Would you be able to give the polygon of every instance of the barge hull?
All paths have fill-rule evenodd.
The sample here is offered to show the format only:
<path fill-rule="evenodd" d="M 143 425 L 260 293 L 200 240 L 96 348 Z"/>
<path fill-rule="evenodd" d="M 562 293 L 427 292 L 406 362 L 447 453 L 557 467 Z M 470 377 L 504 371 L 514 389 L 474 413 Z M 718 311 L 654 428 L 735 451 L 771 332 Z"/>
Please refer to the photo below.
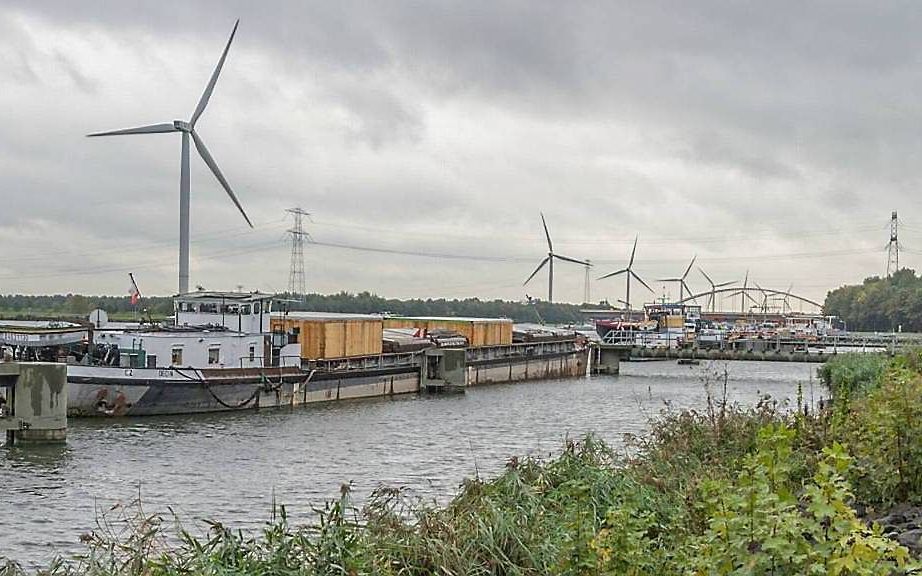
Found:
<path fill-rule="evenodd" d="M 421 379 L 418 364 L 383 368 L 364 368 L 339 372 L 290 368 L 243 369 L 238 370 L 145 369 L 98 368 L 78 366 L 68 366 L 69 399 L 68 416 L 82 417 L 172 415 L 287 407 L 330 401 L 379 397 L 420 392 Z M 588 349 L 576 347 L 566 349 L 559 346 L 557 350 L 542 350 L 542 354 L 508 354 L 508 350 L 480 351 L 466 366 L 466 386 L 585 376 L 588 362 Z"/>

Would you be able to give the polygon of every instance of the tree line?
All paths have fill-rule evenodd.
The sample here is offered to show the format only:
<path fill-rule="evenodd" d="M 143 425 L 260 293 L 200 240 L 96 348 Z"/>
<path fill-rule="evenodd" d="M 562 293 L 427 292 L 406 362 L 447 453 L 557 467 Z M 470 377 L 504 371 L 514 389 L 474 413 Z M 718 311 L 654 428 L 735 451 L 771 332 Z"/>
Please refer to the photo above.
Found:
<path fill-rule="evenodd" d="M 887 331 L 922 332 L 922 279 L 911 269 L 905 268 L 895 272 L 889 279 L 876 276 L 866 278 L 861 285 L 846 285 L 829 292 L 824 303 L 824 313 L 831 315 L 835 315 L 845 321 L 849 331 Z"/>
<path fill-rule="evenodd" d="M 359 293 L 341 292 L 334 294 L 310 294 L 297 299 L 285 294 L 279 296 L 275 309 L 306 310 L 328 312 L 377 314 L 384 313 L 411 316 L 507 317 L 519 322 L 576 323 L 583 322 L 578 310 L 586 305 L 551 303 L 543 301 L 524 302 L 500 300 L 482 300 L 477 298 L 455 299 L 389 299 L 365 291 Z M 0 295 L 0 318 L 70 318 L 85 317 L 94 309 L 101 308 L 114 318 L 129 318 L 136 315 L 160 320 L 173 312 L 172 297 L 156 296 L 144 297 L 137 306 L 131 304 L 128 296 L 90 296 L 75 294 L 60 295 Z"/>

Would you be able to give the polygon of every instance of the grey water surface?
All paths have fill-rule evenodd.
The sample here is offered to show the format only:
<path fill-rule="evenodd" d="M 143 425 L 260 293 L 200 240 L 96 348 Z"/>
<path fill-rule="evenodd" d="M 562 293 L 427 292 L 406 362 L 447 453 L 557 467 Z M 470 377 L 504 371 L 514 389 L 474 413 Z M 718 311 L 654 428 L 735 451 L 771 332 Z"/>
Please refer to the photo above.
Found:
<path fill-rule="evenodd" d="M 728 398 L 749 405 L 765 394 L 794 405 L 799 383 L 807 403 L 827 394 L 815 377 L 816 364 L 737 362 L 681 366 L 672 361 L 622 363 L 622 375 L 489 386 L 468 389 L 465 394 L 437 396 L 417 395 L 316 405 L 289 410 L 113 420 L 95 419 L 71 420 L 66 447 L 34 448 L 0 447 L 0 554 L 32 568 L 46 565 L 55 554 L 80 553 L 79 535 L 93 531 L 100 516 L 115 505 L 127 505 L 139 496 L 146 513 L 174 511 L 187 527 L 198 527 L 203 519 L 215 519 L 235 528 L 256 529 L 270 517 L 273 501 L 286 506 L 293 523 L 309 521 L 313 508 L 339 495 L 341 484 L 350 482 L 358 503 L 379 485 L 407 487 L 413 494 L 443 502 L 451 497 L 465 477 L 495 475 L 511 456 L 548 456 L 558 451 L 566 440 L 591 432 L 619 447 L 626 433 L 642 434 L 656 415 L 668 405 L 674 408 L 704 408 L 706 400 L 705 380 L 718 392 L 716 373 L 729 372 Z"/>

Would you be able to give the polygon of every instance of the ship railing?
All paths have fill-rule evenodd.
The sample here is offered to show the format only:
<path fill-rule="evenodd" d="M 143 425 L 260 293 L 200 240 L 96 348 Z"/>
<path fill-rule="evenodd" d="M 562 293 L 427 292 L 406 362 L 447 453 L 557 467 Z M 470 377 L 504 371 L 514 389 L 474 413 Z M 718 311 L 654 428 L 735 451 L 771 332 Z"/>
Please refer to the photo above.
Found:
<path fill-rule="evenodd" d="M 327 372 L 357 371 L 407 367 L 415 367 L 419 365 L 419 358 L 422 352 L 417 351 L 413 352 L 391 353 L 372 356 L 364 356 L 326 359 L 302 359 L 300 364 L 303 369 L 316 370 Z"/>
<path fill-rule="evenodd" d="M 539 356 L 579 351 L 585 348 L 585 344 L 575 338 L 563 338 L 565 339 L 516 343 L 478 347 L 468 347 L 467 352 L 467 361 L 471 363 L 482 362 L 497 359 Z"/>

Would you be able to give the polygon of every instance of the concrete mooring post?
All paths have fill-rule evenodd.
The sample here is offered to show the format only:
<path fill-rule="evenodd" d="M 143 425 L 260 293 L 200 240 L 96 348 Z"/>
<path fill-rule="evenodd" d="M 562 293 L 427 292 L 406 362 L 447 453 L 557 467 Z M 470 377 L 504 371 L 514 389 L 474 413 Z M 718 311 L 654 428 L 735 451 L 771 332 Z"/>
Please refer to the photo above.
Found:
<path fill-rule="evenodd" d="M 0 431 L 6 431 L 6 445 L 21 444 L 61 443 L 66 441 L 67 419 L 67 392 L 66 365 L 53 363 L 0 363 Z"/>
<path fill-rule="evenodd" d="M 467 350 L 459 348 L 437 348 L 424 351 L 420 377 L 421 389 L 432 392 L 464 392 L 467 382 L 467 368 L 466 364 Z"/>

